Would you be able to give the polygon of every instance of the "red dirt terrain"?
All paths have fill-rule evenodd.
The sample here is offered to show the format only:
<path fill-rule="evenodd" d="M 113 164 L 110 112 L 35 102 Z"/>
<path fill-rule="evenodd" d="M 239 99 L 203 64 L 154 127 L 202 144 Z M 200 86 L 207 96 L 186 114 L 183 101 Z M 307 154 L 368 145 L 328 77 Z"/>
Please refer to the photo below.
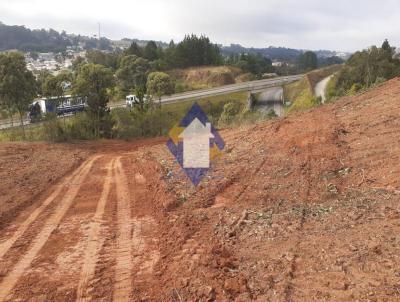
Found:
<path fill-rule="evenodd" d="M 5 196 L 20 206 L 13 208 L 4 207 L 0 235 L 0 301 L 277 301 L 400 301 L 400 208 L 398 203 L 400 194 L 400 79 L 395 79 L 370 91 L 297 115 L 236 130 L 226 130 L 221 133 L 227 144 L 225 152 L 214 162 L 210 171 L 197 189 L 192 186 L 169 153 L 162 139 L 133 142 L 104 142 L 75 146 L 49 146 L 25 144 L 53 164 L 44 169 L 39 166 L 45 162 L 33 159 L 25 165 L 20 165 L 20 158 L 30 153 L 12 144 L 0 146 L 1 153 L 16 159 L 12 165 L 6 157 L 1 157 L 1 173 L 19 181 L 1 180 L 0 189 L 20 193 L 23 198 L 5 191 Z M 32 192 L 19 182 L 36 185 L 42 192 Z M 78 157 L 72 163 L 64 159 L 75 152 Z M 61 156 L 58 147 L 70 150 Z M 41 180 L 47 180 L 48 186 L 41 186 Z"/>

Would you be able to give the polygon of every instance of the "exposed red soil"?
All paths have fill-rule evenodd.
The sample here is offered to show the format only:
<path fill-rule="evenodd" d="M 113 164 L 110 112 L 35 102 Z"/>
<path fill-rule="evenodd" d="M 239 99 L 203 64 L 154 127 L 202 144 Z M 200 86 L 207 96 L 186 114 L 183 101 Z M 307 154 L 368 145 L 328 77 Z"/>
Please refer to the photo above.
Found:
<path fill-rule="evenodd" d="M 197 188 L 192 186 L 169 153 L 162 139 L 133 142 L 100 142 L 80 145 L 76 152 L 72 146 L 64 147 L 86 158 L 80 166 L 34 197 L 21 186 L 20 190 L 32 204 L 0 230 L 0 300 L 37 301 L 278 301 L 398 301 L 400 297 L 400 208 L 398 203 L 400 192 L 400 79 L 396 79 L 360 95 L 344 98 L 334 103 L 286 118 L 239 129 L 221 131 L 227 146 L 224 154 L 214 162 L 211 170 Z M 42 177 L 47 180 L 55 172 L 48 168 L 41 170 Z M 60 174 L 72 169 L 61 159 Z M 27 154 L 16 147 L 15 156 Z M 15 169 L 25 169 L 14 161 Z"/>

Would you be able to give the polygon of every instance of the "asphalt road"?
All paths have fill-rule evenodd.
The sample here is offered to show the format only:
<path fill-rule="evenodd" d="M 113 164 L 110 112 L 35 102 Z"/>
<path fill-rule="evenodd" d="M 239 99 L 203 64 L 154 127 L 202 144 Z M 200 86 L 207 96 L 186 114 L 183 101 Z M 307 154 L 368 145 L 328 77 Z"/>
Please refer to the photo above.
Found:
<path fill-rule="evenodd" d="M 167 104 L 207 97 L 219 95 L 244 91 L 255 92 L 278 86 L 287 84 L 301 79 L 304 75 L 296 75 L 294 76 L 288 76 L 247 82 L 206 89 L 192 91 L 173 95 L 169 96 L 165 96 L 161 98 L 161 103 Z M 114 104 L 111 108 L 122 107 L 126 106 L 124 101 L 118 104 Z"/>

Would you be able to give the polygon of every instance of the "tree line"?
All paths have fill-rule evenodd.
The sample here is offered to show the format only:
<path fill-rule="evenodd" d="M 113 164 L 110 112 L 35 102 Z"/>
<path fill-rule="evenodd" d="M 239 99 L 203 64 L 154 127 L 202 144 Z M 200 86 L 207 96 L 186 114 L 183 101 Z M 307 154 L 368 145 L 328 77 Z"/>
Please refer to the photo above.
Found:
<path fill-rule="evenodd" d="M 395 52 L 395 48 L 391 46 L 388 40 L 385 40 L 381 47 L 374 46 L 357 52 L 352 55 L 343 67 L 332 79 L 328 85 L 327 92 L 328 99 L 354 93 L 398 76 L 400 76 L 400 56 Z"/>

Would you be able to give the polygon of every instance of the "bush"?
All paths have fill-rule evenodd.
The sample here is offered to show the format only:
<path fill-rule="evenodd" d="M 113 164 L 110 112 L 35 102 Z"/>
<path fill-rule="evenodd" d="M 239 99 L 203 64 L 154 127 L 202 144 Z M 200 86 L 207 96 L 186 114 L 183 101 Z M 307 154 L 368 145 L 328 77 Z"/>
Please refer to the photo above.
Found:
<path fill-rule="evenodd" d="M 158 106 L 154 106 L 145 112 L 135 109 L 129 110 L 125 108 L 120 108 L 112 110 L 112 117 L 114 124 L 112 131 L 112 138 L 127 139 L 141 137 L 151 137 L 168 134 L 169 129 L 173 126 L 176 121 L 171 122 L 171 118 L 166 110 L 160 110 Z"/>
<path fill-rule="evenodd" d="M 349 94 L 352 95 L 356 94 L 359 91 L 363 88 L 363 85 L 359 83 L 354 83 L 351 87 L 349 91 Z"/>
<path fill-rule="evenodd" d="M 235 119 L 236 115 L 239 113 L 240 109 L 240 105 L 239 103 L 229 102 L 224 105 L 223 110 L 219 119 L 218 124 L 218 125 L 223 126 L 227 126 L 231 124 Z"/>

